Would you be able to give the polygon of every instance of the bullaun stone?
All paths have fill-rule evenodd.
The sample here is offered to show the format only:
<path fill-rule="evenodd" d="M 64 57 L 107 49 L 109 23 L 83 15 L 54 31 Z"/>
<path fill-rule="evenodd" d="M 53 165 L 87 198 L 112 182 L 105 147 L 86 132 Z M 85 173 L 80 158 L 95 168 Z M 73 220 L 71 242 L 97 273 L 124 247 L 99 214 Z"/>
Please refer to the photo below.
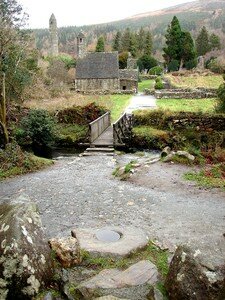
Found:
<path fill-rule="evenodd" d="M 40 289 L 46 287 L 52 278 L 52 266 L 50 253 L 50 249 L 44 235 L 40 218 L 36 205 L 26 200 L 28 198 L 21 197 L 16 202 L 1 204 L 0 207 L 0 287 L 0 300 L 11 299 L 15 300 L 20 299 L 30 299 L 38 293 Z"/>
<path fill-rule="evenodd" d="M 179 246 L 176 251 L 170 265 L 169 272 L 167 276 L 166 282 L 166 286 L 169 296 L 169 300 L 225 300 L 225 291 L 224 272 L 222 267 L 217 270 L 210 270 L 201 262 L 201 258 L 200 251 L 192 249 L 186 246 Z"/>

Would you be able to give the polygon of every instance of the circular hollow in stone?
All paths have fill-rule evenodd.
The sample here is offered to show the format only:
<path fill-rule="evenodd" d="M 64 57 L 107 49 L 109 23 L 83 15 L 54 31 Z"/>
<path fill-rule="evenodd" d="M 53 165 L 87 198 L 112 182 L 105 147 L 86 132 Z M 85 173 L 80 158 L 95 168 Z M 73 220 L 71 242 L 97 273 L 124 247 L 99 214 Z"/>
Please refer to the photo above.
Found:
<path fill-rule="evenodd" d="M 98 230 L 96 234 L 95 235 L 98 240 L 102 242 L 108 242 L 108 243 L 112 242 L 116 242 L 121 238 L 121 234 L 117 232 L 112 230 L 102 229 L 103 230 Z"/>

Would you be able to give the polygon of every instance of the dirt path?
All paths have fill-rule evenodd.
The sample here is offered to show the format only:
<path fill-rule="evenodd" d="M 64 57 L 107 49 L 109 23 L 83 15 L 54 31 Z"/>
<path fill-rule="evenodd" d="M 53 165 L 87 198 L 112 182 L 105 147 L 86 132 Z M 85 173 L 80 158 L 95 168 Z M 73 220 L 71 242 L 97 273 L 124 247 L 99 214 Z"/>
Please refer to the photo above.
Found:
<path fill-rule="evenodd" d="M 110 157 L 100 157 L 75 157 L 59 160 L 51 168 L 35 173 L 0 182 L 0 202 L 6 201 L 15 195 L 23 193 L 27 194 L 38 204 L 44 226 L 49 236 L 61 236 L 70 235 L 70 230 L 79 227 L 101 227 L 106 225 L 133 226 L 144 229 L 151 239 L 156 239 L 166 245 L 173 246 L 182 243 L 192 243 L 207 255 L 213 254 L 216 264 L 224 260 L 225 242 L 223 235 L 225 231 L 225 191 L 199 189 L 191 183 L 182 180 L 181 176 L 187 167 L 158 163 L 140 168 L 137 174 L 132 177 L 131 182 L 123 182 L 113 178 L 112 173 L 117 163 Z M 134 159 L 133 155 L 117 156 L 118 161 L 122 164 Z"/>

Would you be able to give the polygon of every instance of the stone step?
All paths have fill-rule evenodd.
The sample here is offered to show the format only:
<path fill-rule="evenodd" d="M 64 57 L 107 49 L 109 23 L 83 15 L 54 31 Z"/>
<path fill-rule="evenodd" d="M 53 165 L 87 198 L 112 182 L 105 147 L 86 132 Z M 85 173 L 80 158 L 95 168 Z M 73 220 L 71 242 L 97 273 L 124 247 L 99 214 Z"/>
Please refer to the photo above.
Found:
<path fill-rule="evenodd" d="M 81 155 L 84 156 L 114 156 L 115 155 L 114 152 L 108 152 L 110 153 L 104 152 L 85 152 Z"/>
<path fill-rule="evenodd" d="M 108 152 L 106 153 L 110 152 L 114 152 L 114 148 L 110 147 L 90 147 L 92 148 L 88 148 L 87 147 L 86 152 Z"/>
<path fill-rule="evenodd" d="M 119 299 L 140 300 L 155 299 L 148 296 L 153 293 L 154 287 L 158 282 L 159 276 L 157 269 L 155 265 L 149 261 L 143 260 L 131 266 L 127 269 L 122 271 L 118 269 L 107 269 L 102 271 L 97 275 L 86 281 L 80 284 L 77 288 L 84 298 L 85 299 L 92 299 L 97 297 L 95 296 L 105 296 L 110 295 L 115 297 L 119 297 Z"/>

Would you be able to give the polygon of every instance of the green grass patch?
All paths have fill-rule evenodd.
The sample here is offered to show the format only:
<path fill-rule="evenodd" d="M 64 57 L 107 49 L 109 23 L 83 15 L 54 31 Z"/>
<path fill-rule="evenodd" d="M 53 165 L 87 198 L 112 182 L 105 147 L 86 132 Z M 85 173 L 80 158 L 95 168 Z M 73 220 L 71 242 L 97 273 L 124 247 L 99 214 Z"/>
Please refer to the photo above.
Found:
<path fill-rule="evenodd" d="M 20 147 L 16 144 L 8 144 L 6 148 L 6 150 L 1 150 L 0 153 L 0 180 L 4 179 L 5 178 L 23 174 L 35 171 L 51 165 L 53 164 L 53 161 L 48 159 L 42 158 L 26 152 L 23 152 Z"/>
<path fill-rule="evenodd" d="M 225 167 L 224 163 L 220 163 L 222 164 L 217 164 L 206 168 L 202 170 L 199 172 L 191 172 L 184 174 L 184 178 L 187 180 L 191 181 L 195 181 L 199 186 L 220 188 L 225 189 Z"/>
<path fill-rule="evenodd" d="M 117 259 L 113 258 L 102 257 L 96 258 L 92 257 L 87 251 L 82 251 L 83 265 L 92 269 L 100 271 L 104 269 L 110 269 L 114 268 L 125 269 L 129 267 L 135 263 L 142 260 L 148 260 L 155 264 L 163 278 L 165 278 L 168 272 L 169 267 L 168 262 L 168 251 L 162 250 L 155 245 L 154 242 L 150 241 L 147 246 L 147 247 L 134 253 L 130 254 L 129 257 Z"/>
<path fill-rule="evenodd" d="M 215 75 L 203 76 L 195 74 L 193 75 L 194 74 L 187 76 L 174 76 L 170 74 L 166 75 L 166 76 L 174 87 L 181 88 L 191 88 L 191 89 L 199 87 L 206 88 L 212 88 L 217 89 L 223 82 L 223 80 L 222 75 Z"/>
<path fill-rule="evenodd" d="M 218 100 L 216 99 L 157 99 L 157 104 L 159 108 L 165 110 L 169 110 L 175 112 L 183 111 L 188 112 L 201 112 L 206 113 L 204 112 L 214 113 L 217 105 L 218 105 Z"/>
<path fill-rule="evenodd" d="M 152 89 L 154 88 L 155 80 L 144 80 L 138 83 L 138 91 L 141 92 L 142 92 L 146 89 Z"/>
<path fill-rule="evenodd" d="M 106 107 L 111 111 L 111 116 L 112 122 L 114 122 L 119 119 L 119 118 L 129 104 L 131 97 L 131 95 L 113 95 L 109 96 L 109 103 L 107 103 L 107 99 L 104 105 Z"/>

